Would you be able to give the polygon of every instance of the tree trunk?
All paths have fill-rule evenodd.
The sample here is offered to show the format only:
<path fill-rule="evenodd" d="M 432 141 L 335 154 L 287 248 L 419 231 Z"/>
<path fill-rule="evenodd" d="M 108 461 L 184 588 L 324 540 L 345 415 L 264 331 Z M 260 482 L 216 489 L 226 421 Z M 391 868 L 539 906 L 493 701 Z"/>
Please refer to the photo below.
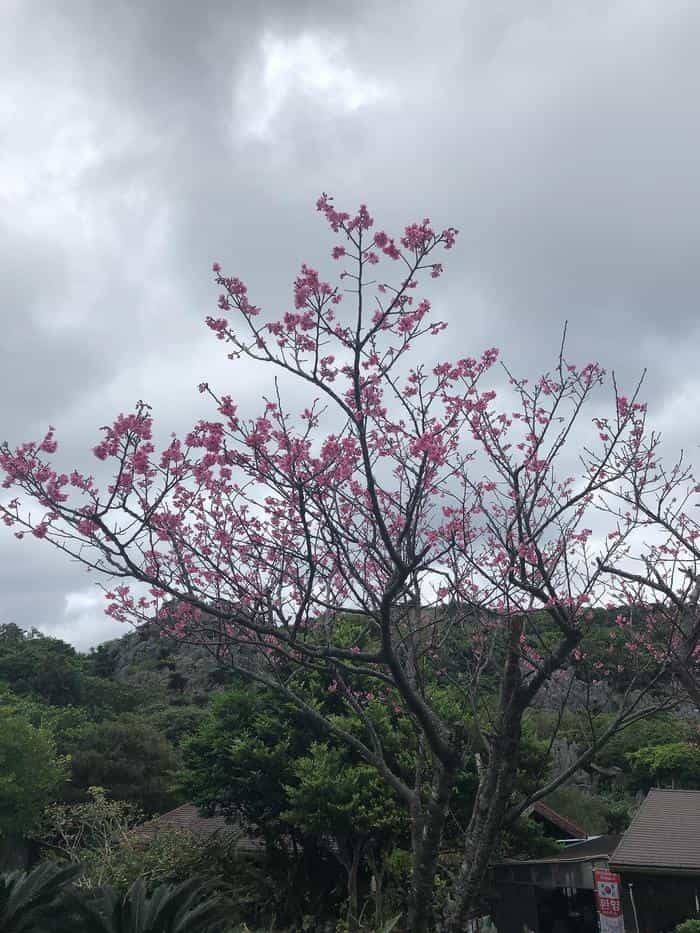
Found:
<path fill-rule="evenodd" d="M 352 854 L 347 866 L 347 890 L 348 900 L 347 923 L 348 929 L 351 933 L 359 928 L 359 902 L 358 883 L 359 869 L 364 845 L 363 842 L 354 842 L 352 845 Z"/>
<path fill-rule="evenodd" d="M 512 625 L 499 702 L 499 714 L 493 736 L 489 743 L 489 759 L 480 782 L 470 820 L 465 836 L 463 857 L 444 910 L 442 929 L 447 933 L 456 933 L 465 929 L 469 912 L 478 905 L 491 860 L 500 838 L 500 834 L 513 790 L 517 772 L 522 730 L 522 719 L 527 702 L 520 690 L 522 680 L 519 661 L 519 640 L 523 627 L 519 621 Z"/>
<path fill-rule="evenodd" d="M 413 856 L 412 875 L 407 927 L 412 933 L 424 933 L 432 926 L 434 883 L 442 834 L 452 792 L 456 777 L 456 765 L 447 767 L 437 761 L 434 766 L 433 778 L 429 800 L 422 812 L 412 812 L 412 842 Z"/>
<path fill-rule="evenodd" d="M 374 852 L 370 849 L 366 855 L 366 859 L 372 875 L 372 890 L 374 902 L 374 920 L 377 930 L 381 929 L 384 923 L 384 906 L 383 902 L 384 884 L 384 868 L 381 856 L 377 857 Z"/>
<path fill-rule="evenodd" d="M 511 797 L 517 771 L 517 759 L 520 737 L 519 722 L 517 728 L 492 748 L 492 758 L 480 783 L 473 811 L 465 837 L 464 852 L 459 871 L 446 905 L 443 930 L 447 933 L 454 933 L 464 930 L 469 913 L 478 904 L 493 854 L 498 844 L 505 814 Z"/>

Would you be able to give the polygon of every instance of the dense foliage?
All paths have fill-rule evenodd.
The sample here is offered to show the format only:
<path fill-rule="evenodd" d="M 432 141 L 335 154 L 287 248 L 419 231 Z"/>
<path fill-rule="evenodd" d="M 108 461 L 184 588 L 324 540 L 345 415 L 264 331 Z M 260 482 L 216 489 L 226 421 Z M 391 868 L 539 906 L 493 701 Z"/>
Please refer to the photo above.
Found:
<path fill-rule="evenodd" d="M 67 768 L 64 761 L 57 756 L 55 741 L 46 729 L 32 725 L 26 718 L 9 706 L 3 705 L 0 709 L 0 837 L 21 834 L 31 830 L 35 827 L 43 809 L 59 794 L 65 781 Z"/>
<path fill-rule="evenodd" d="M 201 879 L 192 878 L 177 885 L 159 885 L 149 891 L 142 880 L 136 880 L 124 894 L 108 886 L 88 891 L 74 886 L 77 873 L 76 866 L 59 867 L 46 862 L 29 872 L 18 872 L 0 876 L 0 929 L 5 933 L 224 933 L 231 930 L 231 906 L 226 899 L 211 893 Z"/>
<path fill-rule="evenodd" d="M 141 878 L 148 891 L 197 877 L 229 900 L 229 917 L 255 926 L 342 915 L 377 926 L 406 909 L 405 893 L 410 873 L 410 826 L 400 802 L 361 757 L 317 727 L 292 703 L 281 703 L 274 692 L 225 673 L 203 650 L 177 642 L 131 633 L 84 656 L 53 638 L 7 625 L 0 628 L 0 759 L 5 763 L 0 780 L 0 834 L 30 834 L 49 844 L 44 856 L 80 864 L 78 882 L 83 890 L 114 889 L 113 908 Z M 636 722 L 614 737 L 572 783 L 553 792 L 546 802 L 593 833 L 622 831 L 641 793 L 651 785 L 697 787 L 698 753 L 696 720 L 673 714 Z M 471 716 L 465 717 L 454 685 L 434 682 L 431 699 L 444 717 L 461 721 L 466 741 L 475 743 L 453 791 L 444 844 L 446 871 L 478 786 L 478 739 Z M 558 714 L 545 701 L 526 718 L 515 794 L 524 797 L 546 776 L 562 766 L 550 741 Z M 187 799 L 228 815 L 236 829 L 222 836 L 201 837 L 165 829 L 146 839 L 132 830 L 147 818 Z M 377 698 L 365 708 L 400 774 L 420 768 L 419 743 L 407 715 Z M 333 682 L 319 674 L 298 675 L 290 674 L 309 703 L 352 734 L 363 726 L 342 701 Z M 523 817 L 502 834 L 499 851 L 502 856 L 538 856 L 554 850 L 557 842 L 532 820 Z M 574 750 L 610 720 L 602 704 L 592 720 L 568 712 L 559 724 L 557 741 Z M 262 848 L 257 859 L 240 854 L 238 842 L 242 835 L 259 838 Z M 608 649 L 615 626 L 599 619 L 601 651 Z M 464 649 L 456 641 L 451 648 L 455 668 Z M 348 640 L 358 636 L 352 616 L 347 618 Z"/>
<path fill-rule="evenodd" d="M 77 803 L 88 800 L 88 787 L 101 785 L 113 798 L 137 804 L 146 814 L 161 812 L 183 801 L 177 788 L 176 775 L 181 763 L 179 747 L 183 736 L 190 733 L 202 717 L 207 685 L 204 671 L 196 689 L 186 692 L 172 682 L 183 654 L 154 639 L 144 639 L 134 633 L 83 657 L 67 644 L 34 631 L 24 632 L 15 625 L 0 626 L 0 759 L 12 764 L 2 768 L 0 783 L 0 811 L 13 814 L 13 831 L 29 830 L 29 814 L 40 814 L 43 805 L 54 800 Z M 104 662 L 110 652 L 126 666 L 109 670 Z"/>

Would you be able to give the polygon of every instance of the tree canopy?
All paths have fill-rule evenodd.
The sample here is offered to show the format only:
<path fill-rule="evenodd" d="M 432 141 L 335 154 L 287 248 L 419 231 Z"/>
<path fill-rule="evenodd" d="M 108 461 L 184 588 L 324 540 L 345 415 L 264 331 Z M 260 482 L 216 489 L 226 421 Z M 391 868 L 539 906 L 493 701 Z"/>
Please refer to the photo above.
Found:
<path fill-rule="evenodd" d="M 46 730 L 32 725 L 24 716 L 7 706 L 0 706 L 0 836 L 19 835 L 27 833 L 36 827 L 44 807 L 56 797 L 67 778 L 67 763 L 57 755 L 55 742 Z"/>

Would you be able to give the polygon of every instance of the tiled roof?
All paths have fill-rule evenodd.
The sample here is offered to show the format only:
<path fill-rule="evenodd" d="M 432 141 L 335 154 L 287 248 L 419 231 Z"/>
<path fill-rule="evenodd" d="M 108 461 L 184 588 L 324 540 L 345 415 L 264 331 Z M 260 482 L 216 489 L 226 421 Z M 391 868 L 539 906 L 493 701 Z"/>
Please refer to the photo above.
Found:
<path fill-rule="evenodd" d="M 241 826 L 227 821 L 223 815 L 204 816 L 194 804 L 186 803 L 175 809 L 162 814 L 137 828 L 136 832 L 141 836 L 152 836 L 162 829 L 174 829 L 197 834 L 209 834 L 217 832 L 238 834 L 238 847 L 241 851 L 260 852 L 265 848 L 260 840 L 243 835 Z"/>
<path fill-rule="evenodd" d="M 584 839 L 588 836 L 586 830 L 578 824 L 571 820 L 563 816 L 541 801 L 538 801 L 533 804 L 531 812 L 533 812 L 541 818 L 552 824 L 563 832 L 570 838 Z"/>
<path fill-rule="evenodd" d="M 612 869 L 666 869 L 671 871 L 700 873 L 700 791 L 684 790 L 652 789 L 645 799 L 620 843 L 609 859 Z"/>

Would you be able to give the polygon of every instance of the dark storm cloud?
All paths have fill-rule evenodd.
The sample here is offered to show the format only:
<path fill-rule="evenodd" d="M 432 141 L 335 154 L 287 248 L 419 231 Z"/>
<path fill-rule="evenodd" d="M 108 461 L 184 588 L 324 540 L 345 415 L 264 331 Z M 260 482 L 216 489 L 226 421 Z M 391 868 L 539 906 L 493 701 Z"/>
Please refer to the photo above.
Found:
<path fill-rule="evenodd" d="M 688 440 L 687 423 L 700 399 L 695 371 L 700 285 L 700 177 L 694 95 L 700 74 L 700 9 L 670 0 L 457 3 L 289 2 L 67 2 L 54 4 L 17 0 L 6 3 L 0 49 L 0 306 L 3 316 L 1 437 L 22 441 L 55 423 L 67 465 L 89 465 L 98 427 L 141 397 L 153 402 L 161 433 L 184 429 L 207 410 L 195 387 L 203 378 L 251 403 L 264 388 L 251 368 L 230 364 L 201 323 L 217 297 L 209 273 L 213 258 L 248 281 L 255 302 L 284 309 L 300 261 L 322 262 L 330 242 L 312 207 L 318 191 L 329 190 L 345 206 L 367 200 L 382 226 L 394 227 L 429 213 L 438 224 L 456 224 L 463 234 L 432 297 L 452 328 L 435 353 L 465 355 L 496 343 L 517 372 L 531 376 L 554 361 L 564 320 L 569 319 L 569 356 L 583 362 L 596 357 L 630 384 L 645 365 L 652 411 L 672 443 Z M 0 539 L 0 613 L 4 618 L 70 633 L 83 645 L 107 635 L 84 576 L 34 541 L 25 550 L 9 534 Z"/>

